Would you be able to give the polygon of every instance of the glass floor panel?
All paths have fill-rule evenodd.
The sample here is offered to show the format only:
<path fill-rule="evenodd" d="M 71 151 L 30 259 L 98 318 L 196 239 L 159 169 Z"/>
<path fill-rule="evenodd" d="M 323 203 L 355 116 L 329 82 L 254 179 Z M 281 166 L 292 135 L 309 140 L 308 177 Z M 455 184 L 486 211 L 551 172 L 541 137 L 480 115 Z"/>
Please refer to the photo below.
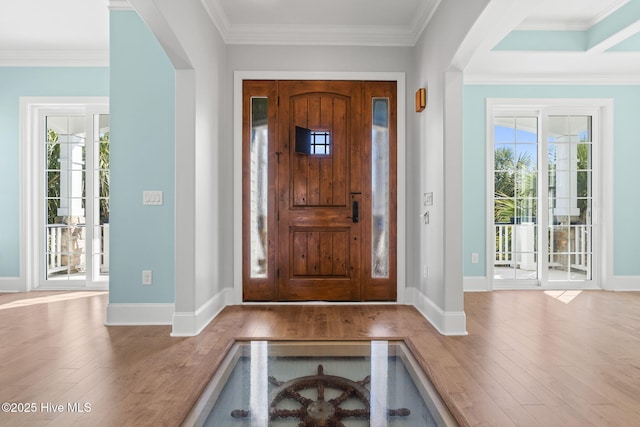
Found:
<path fill-rule="evenodd" d="M 286 341 L 240 341 L 235 343 L 183 424 L 187 426 L 242 427 L 292 427 L 319 426 L 334 427 L 453 426 L 458 425 L 406 346 L 400 341 Z"/>

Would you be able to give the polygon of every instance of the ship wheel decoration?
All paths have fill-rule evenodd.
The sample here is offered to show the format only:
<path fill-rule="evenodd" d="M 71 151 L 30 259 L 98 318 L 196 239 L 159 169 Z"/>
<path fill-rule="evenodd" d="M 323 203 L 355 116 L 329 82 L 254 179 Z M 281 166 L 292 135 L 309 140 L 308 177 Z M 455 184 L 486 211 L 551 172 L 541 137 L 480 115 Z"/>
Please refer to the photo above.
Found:
<path fill-rule="evenodd" d="M 296 418 L 300 421 L 297 427 L 346 427 L 341 421 L 346 418 L 370 419 L 370 392 L 365 386 L 370 383 L 370 375 L 359 381 L 353 381 L 343 377 L 329 375 L 325 375 L 323 366 L 319 364 L 316 375 L 299 377 L 285 382 L 279 381 L 274 376 L 269 376 L 269 381 L 274 387 L 270 393 L 269 414 L 270 425 L 276 419 Z M 347 409 L 340 406 L 349 399 L 358 399 L 364 407 L 360 409 Z M 410 416 L 410 410 L 405 408 L 387 410 L 388 416 Z M 286 400 L 298 402 L 301 406 L 297 409 L 282 409 L 278 407 L 281 402 Z M 246 418 L 251 416 L 250 410 L 233 410 L 231 416 L 235 418 Z M 341 391 L 340 395 L 334 399 L 325 400 L 325 388 Z M 317 393 L 317 400 L 303 396 L 300 391 L 316 389 Z"/>

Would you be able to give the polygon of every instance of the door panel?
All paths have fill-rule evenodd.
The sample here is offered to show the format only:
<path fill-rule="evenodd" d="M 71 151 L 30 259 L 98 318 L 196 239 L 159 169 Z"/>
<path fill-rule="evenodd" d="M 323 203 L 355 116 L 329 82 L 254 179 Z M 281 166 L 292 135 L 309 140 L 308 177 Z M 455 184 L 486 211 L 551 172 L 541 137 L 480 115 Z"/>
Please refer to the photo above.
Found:
<path fill-rule="evenodd" d="M 396 82 L 324 81 L 244 81 L 243 111 L 243 300 L 248 301 L 323 301 L 396 300 L 396 169 Z M 255 207 L 256 170 L 268 177 L 268 208 L 260 210 Z M 261 140 L 259 134 L 268 136 L 267 167 L 256 165 L 255 147 Z M 257 97 L 264 97 L 259 104 L 268 106 L 268 113 L 252 115 L 251 106 Z M 383 111 L 374 112 L 374 105 L 383 106 Z M 268 121 L 268 131 L 263 127 Z"/>
<path fill-rule="evenodd" d="M 300 126 L 318 131 L 327 131 L 330 137 L 329 154 L 315 155 L 302 155 L 294 152 L 291 158 L 292 168 L 293 203 L 295 207 L 312 206 L 345 206 L 347 201 L 346 176 L 349 144 L 347 132 L 345 128 L 344 118 L 348 111 L 350 106 L 349 100 L 343 97 L 326 94 L 317 94 L 306 95 L 298 95 L 291 99 L 292 110 L 290 122 L 295 126 Z"/>
<path fill-rule="evenodd" d="M 338 277 L 343 278 L 347 277 L 348 244 L 350 240 L 350 232 L 349 228 L 328 230 L 304 228 L 300 229 L 294 228 L 291 233 L 293 250 L 291 253 L 292 277 Z"/>
<path fill-rule="evenodd" d="M 281 137 L 280 159 L 278 173 L 281 184 L 279 191 L 279 216 L 278 293 L 281 300 L 360 300 L 359 268 L 361 248 L 360 238 L 361 224 L 352 222 L 352 206 L 349 200 L 362 190 L 360 146 L 362 142 L 356 133 L 360 129 L 361 111 L 361 82 L 300 82 L 279 82 L 280 109 L 279 126 Z M 329 145 L 328 154 L 307 154 L 296 152 L 296 127 L 309 129 L 313 133 L 328 133 Z"/>
<path fill-rule="evenodd" d="M 592 281 L 592 243 L 593 227 L 591 215 L 593 196 L 593 117 L 589 115 L 549 115 L 545 121 L 545 132 L 547 136 L 548 166 L 548 245 L 549 249 L 547 270 L 545 274 L 548 282 Z"/>

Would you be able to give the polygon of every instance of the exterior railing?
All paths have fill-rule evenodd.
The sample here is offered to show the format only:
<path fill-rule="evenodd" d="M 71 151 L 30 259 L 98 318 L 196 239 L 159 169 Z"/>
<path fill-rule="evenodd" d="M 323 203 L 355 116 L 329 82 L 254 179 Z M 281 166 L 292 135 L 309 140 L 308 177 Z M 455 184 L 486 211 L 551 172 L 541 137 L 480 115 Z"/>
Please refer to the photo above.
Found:
<path fill-rule="evenodd" d="M 68 264 L 66 261 L 66 257 L 64 257 L 63 248 L 64 237 L 63 236 L 66 225 L 62 224 L 56 224 L 47 226 L 47 249 L 46 253 L 47 263 L 47 270 L 49 274 L 61 271 L 67 270 Z"/>
<path fill-rule="evenodd" d="M 578 250 L 575 252 L 573 267 L 591 272 L 591 258 L 592 249 L 591 226 L 583 225 L 576 226 L 575 242 L 575 246 Z"/>
<path fill-rule="evenodd" d="M 514 242 L 513 235 L 513 225 L 510 224 L 506 225 L 501 225 L 495 224 L 496 232 L 496 240 L 495 245 L 496 249 L 494 265 L 499 266 L 507 266 L 512 265 L 514 252 L 513 243 Z"/>
<path fill-rule="evenodd" d="M 86 246 L 85 224 L 79 224 L 70 225 L 64 224 L 51 224 L 47 226 L 46 239 L 46 258 L 47 276 L 58 273 L 70 273 L 85 272 L 87 259 Z M 102 274 L 108 274 L 109 270 L 109 254 L 110 250 L 109 223 L 102 225 L 98 236 L 100 244 L 99 248 L 94 248 L 96 252 L 92 258 L 95 260 L 94 271 L 98 271 Z"/>
<path fill-rule="evenodd" d="M 571 268 L 590 273 L 591 269 L 592 240 L 591 235 L 591 225 L 569 225 L 571 226 L 559 225 L 549 227 L 549 266 L 566 269 L 569 264 Z M 495 224 L 495 251 L 494 266 L 513 266 L 518 262 L 515 243 L 516 224 Z M 534 245 L 525 244 L 526 247 L 534 247 Z M 532 233 L 528 238 L 533 239 L 534 237 Z"/>

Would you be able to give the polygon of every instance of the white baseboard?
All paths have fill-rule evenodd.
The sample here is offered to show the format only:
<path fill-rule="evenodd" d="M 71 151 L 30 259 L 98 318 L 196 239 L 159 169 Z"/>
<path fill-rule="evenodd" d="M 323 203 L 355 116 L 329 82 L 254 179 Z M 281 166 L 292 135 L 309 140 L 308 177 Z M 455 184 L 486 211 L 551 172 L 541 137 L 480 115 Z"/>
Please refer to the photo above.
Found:
<path fill-rule="evenodd" d="M 464 311 L 456 312 L 446 312 L 441 309 L 427 297 L 416 288 L 405 288 L 405 299 L 417 309 L 442 335 L 453 336 L 460 336 L 467 335 L 466 326 L 466 315 Z"/>
<path fill-rule="evenodd" d="M 483 292 L 490 291 L 490 283 L 486 276 L 465 276 L 463 279 L 463 288 L 464 292 Z"/>
<path fill-rule="evenodd" d="M 124 325 L 171 325 L 175 307 L 174 303 L 109 303 L 107 306 L 105 325 L 109 326 Z"/>
<path fill-rule="evenodd" d="M 226 288 L 212 297 L 204 304 L 194 312 L 175 312 L 173 315 L 173 329 L 171 335 L 175 337 L 184 336 L 196 336 L 228 305 L 233 303 L 234 292 L 233 288 Z"/>
<path fill-rule="evenodd" d="M 0 292 L 24 292 L 26 291 L 25 287 L 24 282 L 20 277 L 0 277 Z"/>
<path fill-rule="evenodd" d="M 610 280 L 609 278 L 606 288 L 607 290 L 616 291 L 640 291 L 640 276 L 613 276 Z"/>

